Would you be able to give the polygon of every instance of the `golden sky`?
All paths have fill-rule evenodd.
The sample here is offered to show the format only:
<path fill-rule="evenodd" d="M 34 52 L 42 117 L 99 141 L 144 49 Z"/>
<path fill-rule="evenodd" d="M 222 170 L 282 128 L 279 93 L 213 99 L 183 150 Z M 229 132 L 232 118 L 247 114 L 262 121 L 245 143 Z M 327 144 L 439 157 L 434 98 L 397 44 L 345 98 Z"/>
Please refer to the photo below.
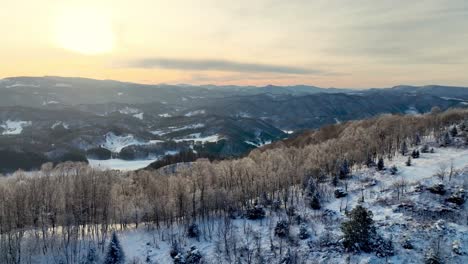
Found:
<path fill-rule="evenodd" d="M 388 0 L 340 0 L 239 0 L 235 1 L 215 0 L 93 0 L 72 1 L 64 0 L 2 0 L 0 12 L 0 78 L 14 76 L 40 76 L 47 75 L 74 76 L 148 83 L 166 83 L 264 85 L 308 84 L 325 87 L 382 87 L 403 84 L 440 84 L 468 86 L 468 2 L 464 0 L 422 0 L 418 1 Z"/>

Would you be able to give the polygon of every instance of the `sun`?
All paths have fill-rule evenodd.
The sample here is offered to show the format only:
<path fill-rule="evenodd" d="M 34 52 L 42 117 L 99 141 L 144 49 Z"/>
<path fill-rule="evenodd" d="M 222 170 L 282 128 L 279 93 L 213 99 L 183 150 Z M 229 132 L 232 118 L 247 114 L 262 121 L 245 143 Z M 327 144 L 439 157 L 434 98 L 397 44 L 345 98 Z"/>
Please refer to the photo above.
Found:
<path fill-rule="evenodd" d="M 60 47 L 72 51 L 84 54 L 91 55 L 106 53 L 111 52 L 114 47 L 114 35 L 110 16 L 101 10 L 85 8 L 79 8 L 75 7 L 73 8 L 65 9 L 61 11 L 56 20 L 56 33 L 55 31 L 56 44 Z"/>

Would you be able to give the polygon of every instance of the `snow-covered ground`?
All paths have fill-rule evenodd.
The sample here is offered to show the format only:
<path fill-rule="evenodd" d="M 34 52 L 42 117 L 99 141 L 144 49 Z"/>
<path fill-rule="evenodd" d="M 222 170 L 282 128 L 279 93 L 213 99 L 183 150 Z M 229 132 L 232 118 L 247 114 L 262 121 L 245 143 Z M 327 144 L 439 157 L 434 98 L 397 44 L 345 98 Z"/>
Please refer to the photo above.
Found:
<path fill-rule="evenodd" d="M 104 137 L 105 142 L 103 143 L 102 147 L 114 152 L 118 153 L 119 152 L 124 148 L 128 146 L 135 145 L 141 145 L 154 144 L 164 142 L 160 140 L 155 140 L 145 141 L 137 139 L 134 135 L 128 134 L 130 135 L 123 135 L 119 136 L 114 134 L 115 133 L 109 132 L 111 133 L 107 133 Z"/>
<path fill-rule="evenodd" d="M 155 135 L 159 135 L 159 136 L 171 133 L 185 130 L 202 128 L 206 126 L 202 123 L 196 123 L 194 124 L 188 125 L 180 127 L 168 127 L 168 129 L 164 130 L 156 130 L 150 132 Z"/>
<path fill-rule="evenodd" d="M 348 187 L 348 197 L 339 199 L 330 198 L 322 204 L 323 208 L 321 212 L 327 212 L 330 219 L 325 221 L 321 214 L 306 207 L 300 209 L 312 238 L 305 240 L 298 240 L 294 251 L 305 258 L 305 263 L 421 263 L 428 250 L 440 236 L 443 244 L 442 257 L 449 263 L 468 263 L 468 227 L 456 219 L 435 220 L 423 220 L 397 209 L 402 202 L 425 203 L 436 208 L 441 201 L 437 194 L 425 193 L 421 194 L 412 191 L 413 185 L 422 182 L 428 185 L 440 181 L 434 175 L 442 164 L 452 164 L 458 172 L 464 171 L 454 182 L 463 184 L 468 176 L 468 149 L 437 148 L 434 153 L 422 153 L 420 158 L 413 160 L 413 165 L 408 168 L 405 164 L 407 157 L 400 156 L 391 161 L 386 160 L 386 167 L 397 165 L 399 172 L 392 176 L 388 170 L 381 172 L 366 168 L 354 172 Z M 233 263 L 224 258 L 222 237 L 215 235 L 224 224 L 215 222 L 211 224 L 213 236 L 203 235 L 199 241 L 185 236 L 183 227 L 150 232 L 144 229 L 121 231 L 119 236 L 128 259 L 150 260 L 159 263 L 174 263 L 169 254 L 171 247 L 170 241 L 161 241 L 162 236 L 168 237 L 173 236 L 181 239 L 180 245 L 185 253 L 193 245 L 203 254 L 206 263 Z M 392 239 L 396 255 L 386 258 L 381 258 L 372 253 L 351 254 L 338 251 L 334 248 L 320 245 L 325 238 L 336 239 L 340 234 L 339 223 L 345 219 L 345 203 L 348 211 L 357 205 L 363 193 L 365 198 L 363 205 L 372 211 L 378 232 L 384 237 Z M 271 246 L 279 247 L 280 240 L 272 234 L 274 226 L 279 219 L 285 219 L 286 214 L 267 211 L 266 219 L 253 221 L 242 218 L 232 220 L 236 243 L 255 251 L 255 237 L 260 238 L 260 247 L 266 260 L 274 261 L 282 258 L 271 253 Z M 396 192 L 390 187 L 405 178 L 408 186 L 400 201 L 396 201 Z M 459 244 L 465 255 L 458 255 L 452 252 L 452 244 Z M 401 246 L 406 239 L 412 243 L 415 249 L 406 249 Z M 291 228 L 291 234 L 296 237 L 299 227 L 295 224 Z M 382 205 L 383 200 L 390 202 L 395 204 Z M 209 228 L 200 223 L 201 230 Z M 374 182 L 366 182 L 370 176 Z M 360 192 L 365 185 L 365 192 Z"/>
<path fill-rule="evenodd" d="M 321 198 L 322 210 L 312 210 L 302 198 L 297 202 L 295 216 L 288 216 L 283 209 L 275 211 L 266 208 L 266 217 L 261 220 L 249 220 L 239 215 L 235 218 L 216 218 L 206 221 L 197 221 L 201 234 L 199 239 L 187 237 L 186 226 L 182 224 L 169 227 L 163 225 L 158 229 L 153 229 L 151 224 L 147 225 L 141 224 L 138 229 L 131 226 L 124 230 L 116 230 L 128 263 L 175 263 L 170 254 L 173 241 L 178 241 L 180 252 L 185 253 L 195 246 L 203 257 L 204 263 L 296 263 L 283 261 L 289 256 L 297 256 L 299 263 L 366 263 L 370 264 L 387 263 L 424 263 L 424 259 L 429 250 L 439 247 L 443 263 L 463 264 L 468 263 L 468 244 L 467 203 L 461 206 L 447 203 L 446 198 L 455 190 L 468 187 L 468 148 L 435 148 L 435 153 L 422 153 L 420 158 L 414 159 L 410 168 L 404 164 L 408 156 L 398 156 L 392 160 L 385 160 L 386 171 L 378 171 L 374 168 L 355 168 L 350 178 L 346 181 L 341 181 L 339 187 L 345 188 L 346 183 L 348 196 L 336 199 L 333 195 L 334 188 L 328 183 L 318 186 L 324 194 Z M 394 256 L 379 257 L 374 253 L 348 253 L 342 249 L 340 224 L 347 219 L 346 212 L 360 204 L 372 211 L 377 231 L 384 238 L 393 241 Z M 443 180 L 448 192 L 444 196 L 432 193 L 425 189 L 418 191 L 416 187 L 420 184 L 429 187 L 441 181 L 435 174 L 442 166 L 452 166 L 457 173 L 449 182 L 447 177 Z M 148 165 L 150 161 L 123 161 L 119 160 L 99 161 L 89 160 L 92 166 L 107 166 L 124 170 L 141 168 Z M 281 239 L 274 235 L 274 231 L 277 221 L 286 219 L 290 220 L 290 237 Z M 305 227 L 311 236 L 301 240 L 298 235 L 300 226 Z M 395 184 L 401 182 L 405 180 L 405 186 L 399 196 Z M 397 175 L 391 175 L 389 168 L 394 165 L 398 167 Z M 435 215 L 441 208 L 453 213 Z M 408 242 L 413 248 L 403 248 Z M 231 258 L 227 258 L 227 246 Z M 260 253 L 262 262 L 257 261 Z M 453 248 L 461 249 L 458 253 Z"/>
<path fill-rule="evenodd" d="M 205 110 L 194 110 L 196 111 L 192 111 L 185 114 L 186 117 L 191 117 L 193 116 L 205 114 Z"/>
<path fill-rule="evenodd" d="M 188 135 L 186 138 L 175 139 L 174 141 L 176 142 L 191 141 L 203 143 L 211 142 L 216 142 L 222 139 L 223 138 L 216 134 L 214 135 L 203 137 L 202 138 L 201 133 L 196 133 Z"/>
<path fill-rule="evenodd" d="M 99 160 L 88 159 L 89 163 L 90 166 L 94 168 L 101 169 L 108 169 L 124 171 L 129 171 L 141 169 L 146 167 L 153 162 L 157 160 L 155 159 L 143 160 L 131 160 L 131 161 L 119 159 Z"/>
<path fill-rule="evenodd" d="M 2 135 L 18 135 L 22 133 L 24 127 L 31 126 L 33 122 L 29 121 L 19 121 L 7 120 L 2 124 L 0 125 L 3 129 Z"/>

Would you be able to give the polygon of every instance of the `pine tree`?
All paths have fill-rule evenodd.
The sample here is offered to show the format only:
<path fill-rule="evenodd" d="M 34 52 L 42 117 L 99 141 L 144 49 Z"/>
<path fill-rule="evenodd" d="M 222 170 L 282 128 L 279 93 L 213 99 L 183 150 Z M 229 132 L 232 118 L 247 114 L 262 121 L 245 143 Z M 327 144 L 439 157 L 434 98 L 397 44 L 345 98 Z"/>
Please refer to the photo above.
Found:
<path fill-rule="evenodd" d="M 401 146 L 400 151 L 401 155 L 404 155 L 402 156 L 406 155 L 407 151 L 408 153 L 408 149 L 406 141 L 403 141 L 402 145 Z"/>
<path fill-rule="evenodd" d="M 122 248 L 120 244 L 120 242 L 115 232 L 112 235 L 112 237 L 108 247 L 108 250 L 105 257 L 104 264 L 124 264 L 125 262 L 125 255 Z"/>
<path fill-rule="evenodd" d="M 447 131 L 444 135 L 443 142 L 443 146 L 447 146 L 451 144 L 452 142 L 452 141 L 448 132 Z"/>
<path fill-rule="evenodd" d="M 411 156 L 409 156 L 407 161 L 406 162 L 406 166 L 411 166 L 412 165 L 411 160 Z"/>
<path fill-rule="evenodd" d="M 317 210 L 321 209 L 320 199 L 319 199 L 318 195 L 314 195 L 311 201 L 311 205 L 310 203 L 312 209 Z"/>
<path fill-rule="evenodd" d="M 383 158 L 379 158 L 377 166 L 377 169 L 380 171 L 384 169 L 384 162 Z"/>
<path fill-rule="evenodd" d="M 450 133 L 452 137 L 456 137 L 458 135 L 458 131 L 456 127 L 457 126 L 453 126 L 453 127 L 450 131 Z"/>
<path fill-rule="evenodd" d="M 348 215 L 350 221 L 342 222 L 341 229 L 344 234 L 344 244 L 345 248 L 353 250 L 369 252 L 372 250 L 372 245 L 371 241 L 376 235 L 376 230 L 374 224 L 372 211 L 368 210 L 360 205 L 357 205 Z"/>
<path fill-rule="evenodd" d="M 420 145 L 421 143 L 421 139 L 419 134 L 416 134 L 414 141 L 415 146 L 416 145 Z"/>
<path fill-rule="evenodd" d="M 350 172 L 348 161 L 345 159 L 342 164 L 341 163 L 339 175 L 340 179 L 345 179 L 347 177 Z"/>
<path fill-rule="evenodd" d="M 94 246 L 90 246 L 88 250 L 88 252 L 86 258 L 82 263 L 85 264 L 94 264 L 98 263 L 98 257 L 96 252 L 96 248 Z"/>

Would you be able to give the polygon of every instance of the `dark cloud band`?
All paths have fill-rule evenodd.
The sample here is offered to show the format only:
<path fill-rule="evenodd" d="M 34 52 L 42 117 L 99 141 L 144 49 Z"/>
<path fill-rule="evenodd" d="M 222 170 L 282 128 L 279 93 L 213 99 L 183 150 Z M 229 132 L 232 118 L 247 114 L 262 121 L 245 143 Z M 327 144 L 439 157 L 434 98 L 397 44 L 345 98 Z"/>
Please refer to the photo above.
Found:
<path fill-rule="evenodd" d="M 154 68 L 173 69 L 184 70 L 207 71 L 226 71 L 230 72 L 269 73 L 298 74 L 318 74 L 323 73 L 319 70 L 313 70 L 305 68 L 289 66 L 267 64 L 245 63 L 223 60 L 191 60 L 179 59 L 157 58 L 148 58 L 128 62 L 126 66 L 138 68 Z"/>

